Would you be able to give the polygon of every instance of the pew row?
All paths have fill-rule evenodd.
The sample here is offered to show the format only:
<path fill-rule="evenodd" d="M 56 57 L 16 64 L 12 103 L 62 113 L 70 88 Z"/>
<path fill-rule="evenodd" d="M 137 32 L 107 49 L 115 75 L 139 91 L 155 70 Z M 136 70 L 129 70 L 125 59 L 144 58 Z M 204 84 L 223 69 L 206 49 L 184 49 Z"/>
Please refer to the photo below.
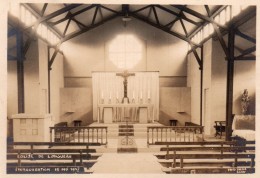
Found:
<path fill-rule="evenodd" d="M 203 168 L 199 167 L 195 168 L 196 167 L 192 168 L 179 168 L 175 169 L 169 168 L 163 168 L 163 171 L 168 174 L 244 174 L 255 173 L 255 168 L 243 168 L 245 167 L 237 168 L 232 167 L 234 168 Z"/>
<path fill-rule="evenodd" d="M 95 149 L 88 147 L 93 146 L 101 146 L 101 143 L 67 143 L 41 142 L 15 142 L 8 146 L 7 155 L 7 173 L 12 174 L 24 174 L 28 173 L 41 174 L 57 174 L 70 173 L 85 174 L 94 173 L 90 169 L 97 161 L 101 154 L 97 154 Z M 17 146 L 22 146 L 22 148 L 17 148 Z M 41 147 L 46 146 L 43 148 Z"/>
<path fill-rule="evenodd" d="M 167 146 L 161 147 L 160 151 L 165 153 L 155 154 L 155 156 L 159 159 L 158 162 L 163 166 L 162 170 L 166 173 L 182 174 L 189 173 L 237 173 L 255 173 L 255 149 L 254 142 L 248 142 L 249 146 L 239 146 L 236 141 L 214 141 L 212 142 L 208 141 L 206 142 L 171 142 L 173 143 L 165 142 L 156 142 L 157 145 L 165 145 Z"/>

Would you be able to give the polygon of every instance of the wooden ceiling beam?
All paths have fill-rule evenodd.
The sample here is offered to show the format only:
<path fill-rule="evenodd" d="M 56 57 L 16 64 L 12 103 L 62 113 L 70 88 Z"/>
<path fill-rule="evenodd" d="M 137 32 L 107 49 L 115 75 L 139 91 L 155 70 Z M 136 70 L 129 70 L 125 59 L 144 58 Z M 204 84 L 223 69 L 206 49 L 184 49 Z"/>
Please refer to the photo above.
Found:
<path fill-rule="evenodd" d="M 77 26 L 78 25 L 80 29 L 87 27 L 86 25 L 74 18 L 72 19 L 76 24 L 77 22 Z"/>
<path fill-rule="evenodd" d="M 82 4 L 72 4 L 70 5 L 69 5 L 52 13 L 48 15 L 41 17 L 43 18 L 38 19 L 36 23 L 34 24 L 46 22 L 47 21 L 62 14 L 71 10 L 81 5 Z M 33 24 L 31 27 L 34 26 Z"/>
<path fill-rule="evenodd" d="M 95 22 L 97 14 L 99 7 L 100 6 L 96 6 L 96 7 L 93 17 L 91 25 L 92 23 L 92 26 Z"/>
<path fill-rule="evenodd" d="M 187 38 L 184 36 L 180 34 L 169 30 L 169 29 L 162 26 L 160 26 L 157 24 L 151 21 L 150 21 L 143 17 L 139 15 L 138 15 L 135 13 L 130 12 L 130 15 L 135 18 L 148 24 L 163 31 L 168 33 L 176 37 L 185 41 L 189 43 L 190 42 L 193 46 L 197 46 L 201 47 L 199 45 L 191 41 Z"/>
<path fill-rule="evenodd" d="M 39 19 L 43 17 L 35 11 L 29 4 L 23 4 L 23 6 L 25 6 L 27 10 L 28 10 Z M 60 33 L 55 29 L 51 26 L 49 22 L 44 22 L 50 27 L 49 29 L 56 35 L 60 38 L 62 37 L 61 33 Z M 34 28 L 37 24 L 36 22 L 34 25 L 27 27 L 24 29 L 26 31 L 27 29 L 32 30 L 31 27 L 34 26 Z"/>
<path fill-rule="evenodd" d="M 190 39 L 191 38 L 195 35 L 196 35 L 196 33 L 202 29 L 208 22 L 209 21 L 204 21 L 201 26 L 198 27 L 192 31 L 189 35 Z M 228 6 L 220 6 L 218 9 L 213 12 L 211 17 L 213 17 L 213 18 L 217 15 Z"/>
<path fill-rule="evenodd" d="M 50 22 L 51 25 L 56 25 L 65 21 L 78 15 L 91 9 L 97 6 L 98 5 L 93 4 L 91 5 L 86 7 L 74 13 L 72 13 L 59 20 L 58 20 L 55 22 Z M 65 6 L 68 7 L 70 6 Z"/>
<path fill-rule="evenodd" d="M 78 21 L 73 17 L 69 19 L 73 21 L 77 24 L 77 25 L 80 30 L 82 28 L 81 24 L 83 23 L 81 23 Z M 66 16 L 72 15 L 71 11 L 70 10 Z M 66 6 L 68 5 L 64 3 L 64 6 Z M 83 25 L 84 25 L 85 24 L 83 24 Z M 63 36 L 64 36 L 64 35 L 63 34 Z"/>
<path fill-rule="evenodd" d="M 184 7 L 177 5 L 173 5 L 173 7 L 180 9 L 181 9 L 185 12 L 190 14 L 200 19 L 214 24 L 218 26 L 219 27 L 224 28 L 222 29 L 226 29 L 228 28 L 224 25 L 218 23 L 213 20 L 215 19 L 212 19 L 209 17 L 199 13 L 193 10 L 186 7 Z"/>
<path fill-rule="evenodd" d="M 48 4 L 49 3 L 45 3 L 41 11 L 41 14 L 39 15 L 44 16 L 44 14 L 47 8 Z"/>
<path fill-rule="evenodd" d="M 256 39 L 248 35 L 243 33 L 239 30 L 237 29 L 235 33 L 237 35 L 244 39 L 245 39 L 255 44 L 256 44 Z"/>
<path fill-rule="evenodd" d="M 229 22 L 228 27 L 231 28 L 237 29 L 244 24 L 253 18 L 257 17 L 256 16 L 256 6 L 250 6 L 244 11 L 247 11 L 239 15 L 233 19 Z M 203 40 L 203 41 L 198 44 L 201 45 L 211 38 L 214 38 L 215 35 L 213 34 L 211 35 Z M 202 29 L 203 25 L 202 27 L 198 27 L 200 28 L 195 30 L 197 31 L 192 32 L 189 36 L 189 37 L 193 37 L 198 31 Z M 220 29 L 222 37 L 223 36 L 225 36 L 228 32 L 228 30 L 222 29 Z M 217 10 L 218 12 L 214 12 L 212 16 L 213 17 L 218 14 L 219 11 L 221 11 L 222 10 Z M 195 49 L 198 47 L 194 46 L 193 49 Z M 189 50 L 188 53 L 192 52 L 192 50 Z M 222 6 L 220 9 L 226 8 Z"/>
<path fill-rule="evenodd" d="M 245 61 L 256 60 L 256 57 L 254 56 L 250 56 L 252 57 L 238 57 L 233 60 L 237 61 Z"/>
<path fill-rule="evenodd" d="M 181 14 L 179 14 L 171 10 L 160 5 L 154 5 L 157 7 L 163 10 L 164 11 L 176 16 L 192 24 L 196 25 L 197 26 L 202 24 L 200 22 L 196 22 L 192 20 Z M 181 7 L 180 10 L 182 11 Z"/>
<path fill-rule="evenodd" d="M 244 52 L 240 55 L 235 57 L 235 59 L 238 58 L 244 57 L 244 56 L 252 53 L 256 51 L 256 46 L 252 46 L 254 47 L 251 47 L 243 51 Z"/>
<path fill-rule="evenodd" d="M 200 69 L 202 69 L 203 65 L 202 67 L 202 61 L 197 52 L 196 49 L 192 49 L 192 51 L 195 57 Z M 187 30 L 182 19 L 180 19 L 181 24 L 186 36 L 189 41 L 189 43 L 192 47 L 191 41 L 192 40 L 187 37 L 188 35 L 188 34 Z"/>
<path fill-rule="evenodd" d="M 170 29 L 171 29 L 174 24 L 180 19 L 179 17 L 175 17 L 175 19 L 174 19 L 167 24 L 163 26 L 166 27 Z"/>
<path fill-rule="evenodd" d="M 63 35 L 64 36 L 65 36 L 69 26 L 71 22 L 71 19 L 69 19 L 64 30 Z"/>
<path fill-rule="evenodd" d="M 62 43 L 78 36 L 97 27 L 104 24 L 105 23 L 119 16 L 120 15 L 117 14 L 113 15 L 95 24 L 88 26 L 87 27 L 80 30 L 72 33 L 68 35 L 63 38 L 62 38 L 60 43 Z"/>
<path fill-rule="evenodd" d="M 100 5 L 100 7 L 107 10 L 116 14 L 119 14 L 119 12 L 107 7 L 103 5 Z"/>
<path fill-rule="evenodd" d="M 150 7 L 152 7 L 152 5 L 147 5 L 149 6 L 146 6 L 134 11 L 132 11 L 132 13 L 136 13 L 144 10 Z"/>
<path fill-rule="evenodd" d="M 215 23 L 211 22 L 213 26 L 214 30 L 215 31 L 219 41 L 221 45 L 223 50 L 224 50 L 225 55 L 228 57 L 229 55 L 228 48 L 219 29 L 217 25 Z M 209 17 L 211 21 L 214 21 L 208 5 L 205 5 L 205 8 Z"/>
<path fill-rule="evenodd" d="M 154 6 L 152 6 L 153 11 L 156 21 L 157 25 L 161 26 L 160 25 L 160 22 L 158 17 L 157 12 Z"/>

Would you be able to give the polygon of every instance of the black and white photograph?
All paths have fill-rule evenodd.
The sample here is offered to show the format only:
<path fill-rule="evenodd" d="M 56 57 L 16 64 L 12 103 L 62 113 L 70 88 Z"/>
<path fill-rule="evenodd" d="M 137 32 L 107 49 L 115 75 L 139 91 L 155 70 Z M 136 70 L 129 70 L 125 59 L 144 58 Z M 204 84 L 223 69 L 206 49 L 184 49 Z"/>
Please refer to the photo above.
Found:
<path fill-rule="evenodd" d="M 256 0 L 240 1 L 207 1 L 193 0 L 137 1 L 123 0 L 119 1 L 67 0 L 49 1 L 7 0 L 0 9 L 1 24 L 2 30 L 0 38 L 1 43 L 0 70 L 1 90 L 0 94 L 1 138 L 1 163 L 3 175 L 9 177 L 54 175 L 86 176 L 137 177 L 148 176 L 152 177 L 185 176 L 189 174 L 210 175 L 256 176 L 259 160 L 257 156 L 257 119 L 259 115 L 259 70 L 257 59 L 259 55 L 257 44 L 259 33 L 259 6 Z"/>

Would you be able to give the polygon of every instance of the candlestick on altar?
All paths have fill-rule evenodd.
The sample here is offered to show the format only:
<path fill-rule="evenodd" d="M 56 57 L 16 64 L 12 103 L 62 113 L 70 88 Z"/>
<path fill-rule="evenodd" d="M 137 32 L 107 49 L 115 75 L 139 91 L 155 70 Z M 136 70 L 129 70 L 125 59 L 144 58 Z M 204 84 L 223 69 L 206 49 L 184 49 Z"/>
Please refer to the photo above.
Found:
<path fill-rule="evenodd" d="M 150 99 L 150 91 L 148 89 L 148 99 Z"/>
<path fill-rule="evenodd" d="M 104 98 L 103 91 L 101 91 L 101 104 L 104 104 Z"/>
<path fill-rule="evenodd" d="M 135 103 L 135 94 L 133 90 L 133 94 L 132 103 Z"/>
<path fill-rule="evenodd" d="M 140 93 L 140 101 L 138 102 L 143 103 L 142 94 L 142 90 Z"/>

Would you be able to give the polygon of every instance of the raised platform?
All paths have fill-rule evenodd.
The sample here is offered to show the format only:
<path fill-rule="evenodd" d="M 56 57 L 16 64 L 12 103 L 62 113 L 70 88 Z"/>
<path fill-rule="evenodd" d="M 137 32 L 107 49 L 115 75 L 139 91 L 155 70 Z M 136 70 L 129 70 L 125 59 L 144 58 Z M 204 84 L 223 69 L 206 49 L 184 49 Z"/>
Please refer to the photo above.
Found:
<path fill-rule="evenodd" d="M 163 126 L 157 122 L 153 123 L 147 123 L 143 124 L 139 123 L 129 123 L 130 127 L 127 127 L 122 124 L 125 124 L 121 122 L 119 123 L 114 123 L 110 124 L 106 123 L 94 123 L 89 126 L 104 126 L 108 127 L 108 144 L 106 148 L 102 148 L 102 147 L 97 148 L 97 151 L 103 153 L 120 153 L 127 152 L 131 153 L 136 152 L 148 153 L 148 152 L 152 153 L 161 151 L 159 146 L 157 146 L 147 147 L 147 127 L 150 126 Z M 119 142 L 126 134 L 125 130 L 126 131 L 130 131 L 130 135 L 128 132 L 129 135 L 134 141 L 135 146 L 133 148 L 129 146 L 120 146 Z"/>

